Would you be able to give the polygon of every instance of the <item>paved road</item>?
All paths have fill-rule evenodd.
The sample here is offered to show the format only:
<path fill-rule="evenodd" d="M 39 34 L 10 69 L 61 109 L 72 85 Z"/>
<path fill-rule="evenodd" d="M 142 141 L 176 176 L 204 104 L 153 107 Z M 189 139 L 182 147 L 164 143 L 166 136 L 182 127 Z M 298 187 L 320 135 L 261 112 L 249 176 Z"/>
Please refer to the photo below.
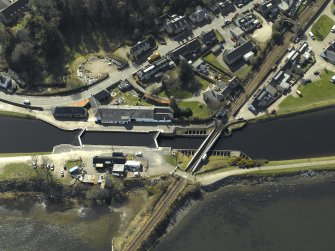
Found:
<path fill-rule="evenodd" d="M 0 92 L 0 98 L 2 99 L 20 104 L 22 104 L 24 100 L 29 99 L 32 106 L 39 106 L 44 108 L 49 109 L 57 105 L 71 105 L 84 99 L 88 98 L 102 90 L 108 87 L 112 84 L 116 82 L 130 77 L 139 67 L 132 64 L 130 64 L 129 68 L 126 68 L 125 70 L 117 72 L 109 76 L 109 78 L 91 87 L 87 90 L 81 93 L 72 95 L 60 96 L 53 96 L 49 97 L 41 96 L 28 96 L 10 95 Z M 198 36 L 204 31 L 208 31 L 212 29 L 216 29 L 225 34 L 224 30 L 222 28 L 223 23 L 225 19 L 232 19 L 235 13 L 231 13 L 229 16 L 216 18 L 212 20 L 212 22 L 200 28 L 199 27 L 193 30 L 194 37 Z M 161 55 L 165 55 L 170 51 L 181 45 L 182 43 L 168 39 L 167 40 L 167 44 L 159 46 L 158 51 Z M 248 9 L 251 9 L 254 3 L 261 2 L 261 0 L 254 0 L 254 1 L 245 6 L 241 9 L 236 9 L 239 13 Z M 226 36 L 226 40 L 228 40 Z"/>

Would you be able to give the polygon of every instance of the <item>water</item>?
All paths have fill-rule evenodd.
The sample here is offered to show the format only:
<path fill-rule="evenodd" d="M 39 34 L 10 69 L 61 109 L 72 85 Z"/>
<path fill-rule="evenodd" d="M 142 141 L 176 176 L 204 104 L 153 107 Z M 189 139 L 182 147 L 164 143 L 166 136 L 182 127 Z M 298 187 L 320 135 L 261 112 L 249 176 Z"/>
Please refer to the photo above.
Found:
<path fill-rule="evenodd" d="M 131 199 L 127 205 L 122 207 L 106 207 L 99 209 L 91 209 L 84 207 L 77 207 L 66 210 L 49 210 L 44 202 L 36 202 L 31 207 L 24 204 L 30 204 L 21 199 L 20 206 L 16 202 L 11 205 L 7 203 L 0 203 L 0 250 L 68 250 L 72 251 L 83 250 L 111 250 L 111 244 L 112 238 L 116 236 L 122 228 L 132 220 L 143 205 L 143 198 L 139 196 Z M 29 198 L 24 199 L 29 201 Z"/>
<path fill-rule="evenodd" d="M 214 147 L 214 149 L 223 150 L 240 150 L 251 157 L 258 158 L 264 158 L 270 160 L 275 160 L 316 157 L 335 155 L 335 133 L 333 133 L 335 126 L 335 109 L 328 109 L 321 111 L 315 112 L 282 119 L 249 125 L 245 128 L 239 131 L 235 131 L 231 137 L 221 138 Z M 60 144 L 78 144 L 77 137 L 78 132 L 69 132 L 58 129 L 40 121 L 34 120 L 27 120 L 12 118 L 0 118 L 0 136 L 2 140 L 0 146 L 0 152 L 20 152 L 51 151 L 53 146 Z M 82 138 L 83 144 L 92 145 L 107 145 L 140 146 L 155 147 L 154 140 L 155 133 L 141 133 L 95 132 L 89 131 L 84 133 Z M 205 138 L 192 138 L 180 137 L 172 138 L 160 137 L 158 140 L 161 147 L 171 147 L 175 149 L 194 149 L 200 146 Z"/>
<path fill-rule="evenodd" d="M 189 250 L 196 251 L 205 250 L 256 251 L 269 250 L 273 251 L 290 250 L 324 250 L 334 250 L 335 241 L 333 237 L 335 230 L 335 189 L 334 174 L 309 178 L 291 179 L 275 183 L 269 183 L 261 185 L 236 185 L 223 188 L 208 195 L 194 207 L 190 213 L 168 234 L 161 241 L 153 250 L 158 251 L 181 250 L 185 251 Z"/>

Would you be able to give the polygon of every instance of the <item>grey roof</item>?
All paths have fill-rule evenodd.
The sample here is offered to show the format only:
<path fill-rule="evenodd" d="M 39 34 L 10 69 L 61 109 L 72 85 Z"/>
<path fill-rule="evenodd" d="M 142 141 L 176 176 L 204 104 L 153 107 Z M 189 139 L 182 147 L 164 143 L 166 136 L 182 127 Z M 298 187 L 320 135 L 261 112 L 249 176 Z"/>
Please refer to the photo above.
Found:
<path fill-rule="evenodd" d="M 130 53 L 132 54 L 137 52 L 137 51 L 142 49 L 142 48 L 147 46 L 150 45 L 148 41 L 147 40 L 147 39 L 144 40 L 139 42 L 134 46 L 130 48 Z"/>
<path fill-rule="evenodd" d="M 217 37 L 214 29 L 211 30 L 207 32 L 202 32 L 200 36 L 202 40 L 205 44 L 214 42 L 218 42 L 218 38 Z"/>
<path fill-rule="evenodd" d="M 276 88 L 275 88 L 271 85 L 267 85 L 265 88 L 265 90 L 269 93 L 274 97 L 276 96 L 278 92 L 277 92 Z"/>
<path fill-rule="evenodd" d="M 12 15 L 16 14 L 16 12 L 21 12 L 27 9 L 28 7 L 29 0 L 17 0 L 6 8 L 5 8 L 1 10 L 1 14 L 6 18 L 10 19 Z"/>
<path fill-rule="evenodd" d="M 254 46 L 252 42 L 250 40 L 245 43 L 232 50 L 225 50 L 225 51 L 223 55 L 224 59 L 227 64 L 232 64 L 236 62 L 236 61 L 240 59 L 247 53 L 253 50 Z"/>
<path fill-rule="evenodd" d="M 114 106 L 110 107 L 106 106 L 99 107 L 96 115 L 97 119 L 101 120 L 101 122 L 126 122 L 132 120 L 144 119 L 159 120 L 171 120 L 173 117 L 173 112 L 171 108 L 162 107 L 140 106 Z"/>
<path fill-rule="evenodd" d="M 109 101 L 111 99 L 111 95 L 107 90 L 103 90 L 99 92 L 98 93 L 93 95 L 93 96 L 97 101 L 101 102 L 105 101 Z"/>
<path fill-rule="evenodd" d="M 63 115 L 76 115 L 87 116 L 87 109 L 83 107 L 65 106 L 61 106 L 59 107 L 54 107 L 53 110 L 53 114 L 57 116 L 58 115 L 62 116 Z"/>
<path fill-rule="evenodd" d="M 112 170 L 114 172 L 124 172 L 125 170 L 125 165 L 123 164 L 114 164 Z"/>
<path fill-rule="evenodd" d="M 320 54 L 320 56 L 324 58 L 326 60 L 334 64 L 335 64 L 335 43 L 333 43 L 335 42 L 331 43 L 329 47 Z"/>
<path fill-rule="evenodd" d="M 170 54 L 173 60 L 178 60 L 179 58 L 179 56 L 185 56 L 190 53 L 194 53 L 195 51 L 200 50 L 201 51 L 202 49 L 200 41 L 197 39 L 195 38 L 182 45 L 171 51 L 170 51 L 169 55 Z"/>

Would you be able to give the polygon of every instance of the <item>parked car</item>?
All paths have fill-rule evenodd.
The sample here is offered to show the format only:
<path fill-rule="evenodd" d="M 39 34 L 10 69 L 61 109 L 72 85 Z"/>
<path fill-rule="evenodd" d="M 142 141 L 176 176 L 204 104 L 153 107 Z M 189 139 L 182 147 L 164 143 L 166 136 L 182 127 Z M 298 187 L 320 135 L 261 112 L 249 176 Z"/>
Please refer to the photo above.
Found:
<path fill-rule="evenodd" d="M 99 175 L 98 182 L 100 185 L 103 181 L 104 177 L 103 173 L 102 175 Z"/>
<path fill-rule="evenodd" d="M 313 74 L 317 76 L 321 75 L 320 74 L 320 72 L 318 71 L 314 71 L 314 73 Z"/>
<path fill-rule="evenodd" d="M 331 82 L 334 83 L 335 83 L 335 74 L 333 77 L 332 75 Z"/>
<path fill-rule="evenodd" d="M 315 37 L 313 33 L 311 32 L 309 32 L 309 36 L 310 36 L 312 40 L 315 40 Z"/>
<path fill-rule="evenodd" d="M 31 103 L 29 99 L 25 99 L 27 100 L 23 100 L 23 104 L 26 105 L 30 105 Z"/>
<path fill-rule="evenodd" d="M 238 120 L 243 120 L 245 119 L 241 116 L 239 116 L 235 119 Z"/>
<path fill-rule="evenodd" d="M 135 156 L 140 157 L 144 156 L 143 155 L 143 153 L 142 152 L 139 152 L 135 153 Z"/>
<path fill-rule="evenodd" d="M 60 173 L 61 177 L 64 177 L 64 172 L 63 169 Z"/>

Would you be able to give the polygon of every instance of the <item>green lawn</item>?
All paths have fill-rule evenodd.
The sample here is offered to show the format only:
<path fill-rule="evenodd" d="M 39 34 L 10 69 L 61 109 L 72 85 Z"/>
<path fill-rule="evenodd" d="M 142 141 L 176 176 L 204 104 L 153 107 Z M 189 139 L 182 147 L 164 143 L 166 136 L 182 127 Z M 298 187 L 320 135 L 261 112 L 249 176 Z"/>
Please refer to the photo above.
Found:
<path fill-rule="evenodd" d="M 215 33 L 217 38 L 219 42 L 220 43 L 224 41 L 224 37 L 222 35 L 219 31 L 215 29 Z"/>
<path fill-rule="evenodd" d="M 244 66 L 237 71 L 233 73 L 235 74 L 235 75 L 241 79 L 244 79 L 247 75 L 252 69 L 252 66 L 250 65 L 246 65 Z"/>
<path fill-rule="evenodd" d="M 229 69 L 226 68 L 221 64 L 220 63 L 215 56 L 216 55 L 211 54 L 207 55 L 207 56 L 203 58 L 206 62 L 219 70 L 223 73 L 228 73 L 230 72 Z"/>
<path fill-rule="evenodd" d="M 334 74 L 333 72 L 327 71 L 327 73 L 322 73 L 320 80 L 314 82 L 306 85 L 301 85 L 298 89 L 302 92 L 302 97 L 294 97 L 291 95 L 286 98 L 279 106 L 278 115 L 297 112 L 311 109 L 326 106 L 335 104 L 335 84 L 331 83 L 330 79 Z"/>
<path fill-rule="evenodd" d="M 200 85 L 201 90 L 203 90 L 207 89 L 210 84 L 210 83 L 209 81 L 205 79 L 200 77 L 196 77 L 196 78 L 198 81 Z"/>
<path fill-rule="evenodd" d="M 13 164 L 9 164 L 4 167 L 2 172 L 0 175 L 0 180 L 17 179 L 28 179 L 32 177 L 36 176 L 36 170 L 34 169 L 29 165 L 25 163 L 11 163 Z"/>
<path fill-rule="evenodd" d="M 115 96 L 113 96 L 113 101 L 119 98 L 123 99 L 124 103 L 121 105 L 138 106 L 151 106 L 150 104 L 145 101 L 145 100 L 138 97 L 135 97 L 132 93 L 128 92 L 126 92 L 124 93 L 117 89 L 116 88 L 113 92 L 115 93 Z"/>
<path fill-rule="evenodd" d="M 217 169 L 230 167 L 231 159 L 230 157 L 222 156 L 211 156 L 207 159 L 209 160 L 201 167 L 200 171 L 206 172 L 215 170 Z"/>
<path fill-rule="evenodd" d="M 323 41 L 325 37 L 329 34 L 332 27 L 335 23 L 335 21 L 326 15 L 322 15 L 315 23 L 312 27 L 311 31 L 312 31 L 315 36 L 316 40 L 321 41 Z"/>
<path fill-rule="evenodd" d="M 207 118 L 212 115 L 212 110 L 208 108 L 205 104 L 195 101 L 181 101 L 183 102 L 179 102 L 178 104 L 180 108 L 191 108 L 193 115 L 192 117 L 195 118 L 203 119 Z"/>
<path fill-rule="evenodd" d="M 274 166 L 281 165 L 292 164 L 305 163 L 309 162 L 324 161 L 335 160 L 335 156 L 331 156 L 329 157 L 321 157 L 317 158 L 301 159 L 284 160 L 280 161 L 271 161 L 265 164 L 264 166 Z"/>

